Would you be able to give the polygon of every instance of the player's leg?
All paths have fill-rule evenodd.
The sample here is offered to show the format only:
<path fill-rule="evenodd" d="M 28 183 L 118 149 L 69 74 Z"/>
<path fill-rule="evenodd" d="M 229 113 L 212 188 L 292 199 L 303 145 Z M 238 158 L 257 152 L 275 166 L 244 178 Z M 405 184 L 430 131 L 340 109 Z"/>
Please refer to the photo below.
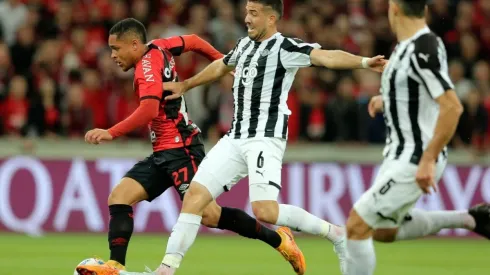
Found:
<path fill-rule="evenodd" d="M 235 147 L 229 138 L 224 137 L 211 150 L 201 164 L 184 197 L 181 213 L 174 227 L 169 239 L 167 246 L 166 254 L 162 262 L 162 267 L 157 270 L 157 274 L 172 274 L 179 266 L 185 254 L 195 240 L 202 218 L 204 208 L 228 188 L 230 182 L 236 182 L 241 178 L 247 174 L 246 165 L 240 155 L 239 149 Z"/>
<path fill-rule="evenodd" d="M 376 210 L 378 193 L 381 187 L 390 180 L 390 176 L 384 174 L 390 170 L 386 161 L 381 167 L 373 186 L 367 191 L 361 197 L 355 204 L 353 208 L 350 212 L 346 223 L 347 239 L 347 247 L 348 259 L 345 274 L 350 275 L 370 275 L 374 273 L 376 262 L 375 252 L 372 239 L 373 233 L 373 229 L 377 228 L 380 217 L 382 216 L 389 219 L 388 214 L 377 209 Z M 392 226 L 386 226 L 386 230 L 396 230 L 396 219 Z M 390 205 L 385 200 L 382 205 Z M 384 195 L 382 199 L 387 198 Z M 379 212 L 381 216 L 377 216 Z"/>
<path fill-rule="evenodd" d="M 244 237 L 261 240 L 280 252 L 283 256 L 293 267 L 297 274 L 304 274 L 305 270 L 305 265 L 304 256 L 295 243 L 293 233 L 287 228 L 280 228 L 276 231 L 274 231 L 265 226 L 242 210 L 240 209 L 224 207 L 220 207 L 214 200 L 204 209 L 202 224 L 211 227 L 216 227 L 220 229 L 232 231 Z"/>
<path fill-rule="evenodd" d="M 281 238 L 278 233 L 264 226 L 241 209 L 225 207 L 220 207 L 214 200 L 204 209 L 202 217 L 201 224 L 213 228 L 218 228 L 224 230 L 230 230 L 244 237 L 261 240 L 273 247 L 276 248 L 281 244 Z M 201 163 L 205 156 L 205 150 L 203 145 L 194 145 L 171 154 L 175 157 L 175 160 L 169 162 L 166 166 L 167 172 L 173 179 L 175 187 L 182 200 L 187 191 L 196 172 L 198 167 Z"/>
<path fill-rule="evenodd" d="M 110 253 L 110 259 L 105 266 L 90 266 L 77 268 L 80 274 L 94 272 L 98 275 L 106 275 L 113 274 L 114 270 L 124 270 L 128 246 L 133 232 L 134 223 L 133 218 L 133 206 L 137 203 L 144 200 L 150 201 L 162 194 L 166 189 L 170 187 L 168 179 L 161 173 L 153 162 L 153 155 L 137 163 L 128 171 L 121 181 L 111 192 L 108 199 L 108 204 L 110 217 L 108 237 Z M 105 267 L 113 267 L 110 269 Z"/>
<path fill-rule="evenodd" d="M 280 139 L 270 138 L 255 139 L 247 140 L 246 149 L 246 156 L 248 164 L 250 189 L 250 198 L 254 214 L 260 221 L 272 224 L 289 227 L 294 230 L 324 237 L 335 243 L 342 240 L 344 236 L 344 230 L 319 218 L 296 206 L 284 204 L 278 204 L 277 200 L 281 187 L 281 180 L 282 160 L 286 145 L 286 141 Z"/>
<path fill-rule="evenodd" d="M 477 233 L 485 237 L 490 239 L 490 204 L 481 204 L 473 207 L 465 211 L 427 211 L 420 209 L 412 209 L 406 217 L 398 229 L 380 229 L 375 231 L 374 236 L 374 240 L 382 242 L 390 242 L 404 240 L 410 240 L 432 235 L 436 234 L 444 229 L 466 229 Z"/>
<path fill-rule="evenodd" d="M 244 237 L 252 239 L 258 239 L 268 244 L 274 248 L 278 248 L 281 243 L 281 236 L 275 231 L 270 229 L 262 224 L 254 218 L 249 215 L 244 211 L 240 209 L 227 207 L 221 207 L 213 200 L 206 208 L 203 213 L 203 218 L 201 224 L 211 228 L 217 228 L 234 232 Z"/>
<path fill-rule="evenodd" d="M 133 231 L 134 224 L 133 217 L 133 205 L 148 198 L 148 196 L 145 190 L 140 183 L 133 179 L 125 176 L 118 185 L 114 188 L 109 196 L 108 201 L 109 212 L 110 216 L 108 236 L 110 255 L 110 259 L 108 263 L 122 270 L 126 264 L 126 258 L 127 250 Z"/>
<path fill-rule="evenodd" d="M 415 182 L 415 177 L 417 169 L 417 165 L 404 163 L 399 161 L 388 161 L 383 163 L 372 187 L 365 193 L 361 197 L 355 204 L 349 216 L 347 223 L 347 249 L 349 257 L 347 264 L 346 274 L 351 275 L 370 275 L 374 273 L 376 262 L 373 240 L 374 230 L 392 231 L 393 233 L 400 226 L 407 214 L 413 207 L 422 194 L 421 190 Z"/>
<path fill-rule="evenodd" d="M 240 179 L 247 175 L 247 168 L 240 151 L 231 141 L 225 137 L 211 151 L 206 160 L 199 167 L 199 171 L 189 189 L 192 190 L 186 192 L 184 203 L 190 198 L 196 197 L 192 193 L 206 192 L 215 194 L 211 197 L 215 198 L 226 189 L 232 188 L 230 182 L 235 183 Z M 202 223 L 233 231 L 245 237 L 260 239 L 273 247 L 278 248 L 282 246 L 284 251 L 289 253 L 283 254 L 293 265 L 297 263 L 301 257 L 305 261 L 301 252 L 294 243 L 293 235 L 286 229 L 280 229 L 276 232 L 262 225 L 243 211 L 238 209 L 228 208 L 220 208 L 215 202 L 211 202 L 204 211 Z M 165 267 L 165 265 L 172 266 L 172 262 L 180 263 L 181 258 L 192 242 L 181 243 L 183 234 L 177 234 L 171 237 L 167 249 L 167 254 L 163 262 L 163 266 L 156 271 L 160 274 L 165 274 L 174 270 Z M 186 232 L 185 223 L 189 220 L 182 220 L 178 226 L 174 227 L 173 233 L 177 231 Z M 193 186 L 198 182 L 201 182 L 198 187 L 206 190 L 195 191 Z M 196 236 L 191 234 L 192 241 Z M 187 233 L 194 230 L 187 229 Z M 303 270 L 297 274 L 304 274 Z M 196 231 L 199 226 L 194 226 Z M 175 251 L 178 253 L 168 253 Z M 180 230 L 174 230 L 176 227 Z M 180 247 L 176 246 L 180 243 Z M 174 264 L 174 267 L 179 266 Z"/>
<path fill-rule="evenodd" d="M 257 200 L 251 197 L 251 201 L 254 214 L 258 220 L 264 222 L 281 226 L 286 226 L 296 231 L 306 233 L 325 238 L 335 244 L 343 242 L 345 235 L 345 230 L 341 227 L 327 222 L 315 216 L 302 208 L 292 205 L 284 204 L 280 204 L 275 200 Z M 260 186 L 255 185 L 250 187 L 253 189 L 259 191 Z M 275 192 L 266 192 L 270 194 Z M 269 190 L 273 188 L 265 188 Z"/>
<path fill-rule="evenodd" d="M 347 243 L 346 245 L 348 257 L 346 266 L 344 270 L 342 270 L 342 274 L 351 275 L 372 275 L 374 272 L 376 261 L 375 253 L 372 238 L 373 230 L 353 208 L 350 213 L 346 224 L 347 236 Z"/>
<path fill-rule="evenodd" d="M 450 229 L 459 228 L 473 231 L 487 238 L 490 238 L 490 204 L 483 204 L 475 206 L 468 210 L 464 211 L 427 211 L 420 209 L 413 209 L 406 215 L 398 229 L 379 229 L 375 231 L 374 238 L 376 241 L 389 242 L 415 239 L 431 235 L 436 234 L 443 229 Z M 446 163 L 442 158 L 437 164 L 437 169 L 436 180 L 438 181 L 442 176 Z"/>
<path fill-rule="evenodd" d="M 256 196 L 251 194 L 261 193 L 264 192 L 268 194 L 273 194 L 275 193 L 270 186 L 262 185 L 262 189 L 259 185 L 250 185 L 250 197 L 254 214 L 258 220 L 263 222 L 277 225 L 287 227 L 299 232 L 303 232 L 322 237 L 331 241 L 334 246 L 334 252 L 338 255 L 341 270 L 344 270 L 347 258 L 345 247 L 345 233 L 344 229 L 335 225 L 329 223 L 315 216 L 303 209 L 294 205 L 278 204 L 276 195 L 276 200 L 261 198 L 258 201 Z M 296 272 L 301 273 L 299 267 L 305 266 L 303 259 L 299 264 L 291 262 L 295 259 L 289 259 Z M 283 248 L 279 246 L 278 250 L 282 253 Z"/>
<path fill-rule="evenodd" d="M 258 220 L 267 223 L 288 227 L 294 230 L 312 234 L 324 237 L 336 244 L 336 249 L 341 259 L 345 259 L 343 251 L 345 251 L 343 244 L 344 230 L 321 219 L 296 206 L 283 204 L 278 204 L 277 200 L 281 187 L 281 179 L 282 161 L 287 141 L 273 138 L 255 138 L 243 141 L 243 146 L 248 165 L 250 190 L 249 193 L 253 211 Z"/>

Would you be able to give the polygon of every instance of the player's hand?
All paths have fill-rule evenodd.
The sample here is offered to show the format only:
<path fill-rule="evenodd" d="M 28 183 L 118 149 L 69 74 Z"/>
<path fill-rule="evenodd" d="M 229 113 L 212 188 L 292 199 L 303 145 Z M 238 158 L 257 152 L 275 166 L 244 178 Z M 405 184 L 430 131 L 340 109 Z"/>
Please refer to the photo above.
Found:
<path fill-rule="evenodd" d="M 87 143 L 94 144 L 99 144 L 103 142 L 104 141 L 109 141 L 113 140 L 113 138 L 111 134 L 110 134 L 108 130 L 100 129 L 96 128 L 87 132 L 85 136 L 85 140 Z"/>
<path fill-rule="evenodd" d="M 383 72 L 384 68 L 385 68 L 387 63 L 388 63 L 388 60 L 385 59 L 383 55 L 379 55 L 369 59 L 367 62 L 368 65 L 370 70 L 377 72 Z"/>
<path fill-rule="evenodd" d="M 382 112 L 383 108 L 383 100 L 381 95 L 377 95 L 377 96 L 372 97 L 369 103 L 368 108 L 369 115 L 373 118 L 375 117 L 377 113 Z"/>
<path fill-rule="evenodd" d="M 163 90 L 165 91 L 169 91 L 172 93 L 164 98 L 166 100 L 174 100 L 179 98 L 184 95 L 184 94 L 187 90 L 186 86 L 184 82 L 167 82 L 163 83 Z"/>
<path fill-rule="evenodd" d="M 436 192 L 437 192 L 437 188 L 435 180 L 435 161 L 424 157 L 423 156 L 420 162 L 419 161 L 418 169 L 416 175 L 416 179 L 417 183 L 422 190 L 425 194 L 432 194 L 431 189 L 432 189 Z"/>

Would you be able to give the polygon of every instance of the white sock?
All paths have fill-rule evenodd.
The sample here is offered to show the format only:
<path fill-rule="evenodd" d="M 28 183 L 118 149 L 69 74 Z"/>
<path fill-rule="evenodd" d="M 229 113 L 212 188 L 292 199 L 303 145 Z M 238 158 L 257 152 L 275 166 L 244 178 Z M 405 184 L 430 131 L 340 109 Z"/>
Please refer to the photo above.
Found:
<path fill-rule="evenodd" d="M 163 259 L 162 264 L 169 266 L 173 268 L 178 268 L 183 257 L 187 251 L 193 243 L 196 237 L 201 223 L 202 217 L 197 215 L 185 213 L 181 213 L 173 229 L 168 241 L 166 253 L 165 257 Z"/>
<path fill-rule="evenodd" d="M 370 275 L 374 274 L 376 263 L 376 259 L 374 247 L 372 238 L 364 240 L 347 240 L 346 244 L 348 257 L 347 266 L 347 275 Z"/>
<path fill-rule="evenodd" d="M 324 237 L 328 239 L 334 243 L 339 241 L 343 239 L 345 235 L 345 230 L 341 227 L 331 224 L 309 213 L 303 209 L 292 205 L 279 204 L 279 213 L 278 218 L 276 225 L 282 226 L 286 226 L 296 231 L 309 233 L 318 236 Z"/>
<path fill-rule="evenodd" d="M 473 217 L 466 211 L 426 211 L 419 209 L 414 209 L 410 212 L 411 220 L 404 221 L 398 230 L 396 240 L 409 240 L 432 235 L 438 233 L 440 230 L 448 228 L 464 228 L 472 231 L 476 225 Z"/>

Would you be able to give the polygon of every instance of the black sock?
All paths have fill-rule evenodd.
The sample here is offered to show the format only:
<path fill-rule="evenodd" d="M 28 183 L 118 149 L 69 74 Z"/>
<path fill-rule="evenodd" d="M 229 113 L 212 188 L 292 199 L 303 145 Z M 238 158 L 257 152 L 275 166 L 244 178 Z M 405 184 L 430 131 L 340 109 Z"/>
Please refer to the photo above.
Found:
<path fill-rule="evenodd" d="M 222 207 L 221 215 L 218 224 L 218 228 L 232 231 L 240 235 L 245 237 L 254 239 L 258 239 L 268 244 L 274 248 L 278 248 L 281 243 L 281 239 L 280 235 L 276 232 L 266 227 L 243 211 L 239 209 L 233 208 Z"/>
<path fill-rule="evenodd" d="M 127 250 L 129 243 L 133 230 L 134 225 L 133 216 L 133 210 L 131 206 L 127 205 L 118 204 L 109 206 L 110 217 L 108 238 L 110 251 L 110 259 L 118 262 L 123 265 L 125 265 L 126 256 Z"/>

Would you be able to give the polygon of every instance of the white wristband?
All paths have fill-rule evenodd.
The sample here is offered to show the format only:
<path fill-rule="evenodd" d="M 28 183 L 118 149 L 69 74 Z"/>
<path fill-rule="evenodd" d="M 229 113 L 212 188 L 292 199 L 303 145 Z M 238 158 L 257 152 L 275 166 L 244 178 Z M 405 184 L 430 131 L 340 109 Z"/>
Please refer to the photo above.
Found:
<path fill-rule="evenodd" d="M 364 57 L 363 56 L 361 64 L 363 69 L 369 68 L 369 67 L 368 63 L 369 59 L 370 58 Z"/>

